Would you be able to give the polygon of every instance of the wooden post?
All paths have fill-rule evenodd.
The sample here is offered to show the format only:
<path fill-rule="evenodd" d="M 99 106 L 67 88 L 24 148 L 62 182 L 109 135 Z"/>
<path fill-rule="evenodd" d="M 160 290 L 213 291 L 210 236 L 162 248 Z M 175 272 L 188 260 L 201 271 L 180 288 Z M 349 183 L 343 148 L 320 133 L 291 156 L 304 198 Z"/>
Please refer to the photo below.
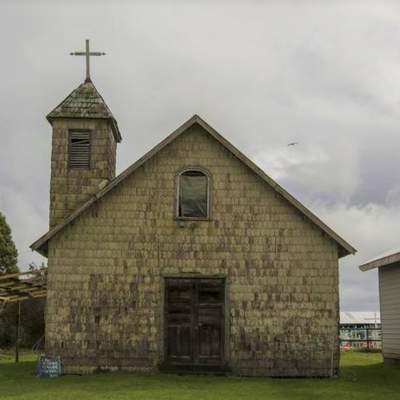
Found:
<path fill-rule="evenodd" d="M 19 350 L 20 330 L 20 325 L 21 307 L 21 303 L 22 302 L 18 301 L 18 309 L 16 319 L 16 332 L 15 351 L 15 362 L 18 363 L 19 361 Z"/>

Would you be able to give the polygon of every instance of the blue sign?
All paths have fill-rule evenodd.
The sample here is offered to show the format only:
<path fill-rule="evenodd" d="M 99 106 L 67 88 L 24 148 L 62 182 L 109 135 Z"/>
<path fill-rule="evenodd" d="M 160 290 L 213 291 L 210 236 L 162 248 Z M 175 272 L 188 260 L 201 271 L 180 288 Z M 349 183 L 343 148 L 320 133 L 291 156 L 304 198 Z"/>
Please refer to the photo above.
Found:
<path fill-rule="evenodd" d="M 37 367 L 37 373 L 39 377 L 48 377 L 52 378 L 60 376 L 63 374 L 63 367 L 61 359 L 59 356 L 54 357 L 40 356 Z"/>

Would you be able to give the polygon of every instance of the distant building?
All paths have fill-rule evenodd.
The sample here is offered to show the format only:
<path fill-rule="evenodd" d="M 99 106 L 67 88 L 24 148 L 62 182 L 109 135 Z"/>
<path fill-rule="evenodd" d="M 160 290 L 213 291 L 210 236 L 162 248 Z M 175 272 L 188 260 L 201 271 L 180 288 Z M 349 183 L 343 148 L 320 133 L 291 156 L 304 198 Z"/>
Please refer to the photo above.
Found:
<path fill-rule="evenodd" d="M 380 312 L 340 312 L 340 345 L 342 350 L 376 349 L 381 349 L 382 346 Z"/>
<path fill-rule="evenodd" d="M 382 327 L 382 350 L 384 359 L 386 363 L 400 363 L 400 250 L 389 252 L 367 262 L 359 267 L 362 271 L 367 271 L 378 267 L 379 279 L 379 289 Z"/>

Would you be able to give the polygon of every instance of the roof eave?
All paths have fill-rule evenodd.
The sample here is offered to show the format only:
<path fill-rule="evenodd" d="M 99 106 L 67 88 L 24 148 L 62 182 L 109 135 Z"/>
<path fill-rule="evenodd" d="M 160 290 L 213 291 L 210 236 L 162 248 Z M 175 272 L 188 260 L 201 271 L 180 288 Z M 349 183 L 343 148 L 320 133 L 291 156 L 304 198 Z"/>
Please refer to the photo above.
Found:
<path fill-rule="evenodd" d="M 46 233 L 33 243 L 30 246 L 31 249 L 38 252 L 46 257 L 48 252 L 48 248 L 47 244 L 50 239 L 71 222 L 100 197 L 100 193 L 102 193 L 109 185 L 106 186 L 106 187 L 93 196 L 85 203 L 77 209 L 60 223 L 52 228 Z"/>
<path fill-rule="evenodd" d="M 37 252 L 44 257 L 48 258 L 48 242 L 46 241 L 43 243 L 39 243 L 39 242 L 41 238 L 37 240 L 37 241 L 30 245 L 31 250 Z"/>
<path fill-rule="evenodd" d="M 342 258 L 345 257 L 349 255 L 355 255 L 357 252 L 357 250 L 350 245 L 348 246 L 350 247 L 345 247 L 339 244 L 338 245 L 338 258 Z"/>
<path fill-rule="evenodd" d="M 339 258 L 352 254 L 356 254 L 357 250 L 337 234 L 313 213 L 270 177 L 262 170 L 222 136 L 203 120 L 198 116 L 196 115 L 192 118 L 195 118 L 197 123 L 203 127 L 207 131 L 212 133 L 215 138 L 232 152 L 238 159 L 244 163 L 254 172 L 270 185 L 290 203 L 319 227 L 332 239 L 338 244 L 339 250 L 338 254 Z"/>
<path fill-rule="evenodd" d="M 391 255 L 379 258 L 366 263 L 359 266 L 359 269 L 364 272 L 377 268 L 379 268 L 390 265 L 395 263 L 400 262 L 400 252 L 392 254 Z"/>

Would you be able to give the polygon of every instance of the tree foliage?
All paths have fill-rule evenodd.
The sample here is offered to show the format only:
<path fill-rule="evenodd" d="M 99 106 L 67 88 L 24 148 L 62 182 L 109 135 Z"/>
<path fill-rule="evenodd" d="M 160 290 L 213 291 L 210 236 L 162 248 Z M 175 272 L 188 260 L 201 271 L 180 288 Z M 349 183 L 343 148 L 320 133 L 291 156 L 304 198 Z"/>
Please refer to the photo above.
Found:
<path fill-rule="evenodd" d="M 20 340 L 20 346 L 23 348 L 30 349 L 44 336 L 45 324 L 44 317 L 45 303 L 45 299 L 32 299 L 32 300 L 21 301 Z M 16 303 L 7 304 L 0 316 L 0 349 L 14 346 L 16 339 L 16 322 L 18 310 L 18 304 Z"/>
<path fill-rule="evenodd" d="M 18 253 L 16 247 L 12 238 L 11 229 L 7 223 L 4 215 L 0 211 L 0 273 L 9 273 L 18 272 L 17 259 Z"/>

